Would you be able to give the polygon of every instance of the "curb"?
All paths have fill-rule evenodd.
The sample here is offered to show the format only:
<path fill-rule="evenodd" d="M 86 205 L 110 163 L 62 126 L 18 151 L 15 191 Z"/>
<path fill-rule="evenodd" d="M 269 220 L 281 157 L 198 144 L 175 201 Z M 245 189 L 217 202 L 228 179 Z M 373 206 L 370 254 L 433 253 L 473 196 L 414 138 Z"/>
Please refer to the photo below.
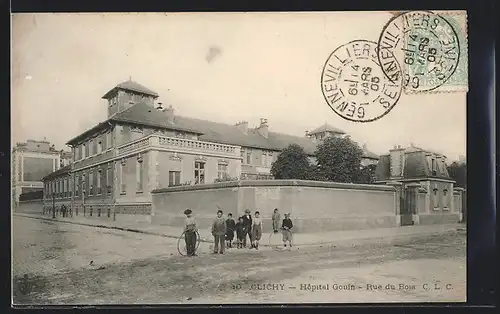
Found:
<path fill-rule="evenodd" d="M 390 236 L 369 237 L 363 238 L 338 240 L 334 241 L 324 241 L 298 244 L 294 244 L 295 247 L 311 246 L 332 245 L 335 247 L 351 247 L 362 244 L 373 243 L 386 243 L 396 241 L 403 241 L 411 239 L 415 239 L 420 237 L 444 234 L 460 231 L 459 229 L 451 229 L 449 230 L 437 231 L 409 234 L 405 234 Z M 166 238 L 179 239 L 179 236 L 176 236 L 163 233 L 132 228 L 94 224 L 82 222 L 76 222 L 50 218 L 40 217 L 18 213 L 13 213 L 13 216 L 16 216 L 54 222 L 60 222 L 70 224 L 107 229 L 124 231 L 145 234 L 158 236 Z M 199 242 L 208 243 L 212 243 L 214 242 L 202 238 Z M 261 247 L 272 247 L 268 244 L 260 244 Z"/>
<path fill-rule="evenodd" d="M 123 227 L 115 226 L 111 226 L 99 224 L 93 224 L 82 222 L 77 222 L 71 221 L 61 220 L 57 218 L 53 219 L 53 218 L 38 217 L 29 215 L 21 214 L 14 214 L 14 216 L 18 216 L 28 218 L 41 220 L 55 222 L 60 222 L 70 224 L 86 226 L 100 228 L 108 229 L 125 231 L 146 234 L 160 236 L 170 238 L 179 238 L 179 236 L 173 236 L 156 232 L 149 231 L 132 228 Z"/>

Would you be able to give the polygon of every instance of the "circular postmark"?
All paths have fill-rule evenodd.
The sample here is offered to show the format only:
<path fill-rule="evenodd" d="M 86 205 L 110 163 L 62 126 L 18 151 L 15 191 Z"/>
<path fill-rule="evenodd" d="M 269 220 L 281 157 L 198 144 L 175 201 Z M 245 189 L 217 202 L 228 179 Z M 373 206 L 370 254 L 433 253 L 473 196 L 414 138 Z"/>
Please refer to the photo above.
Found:
<path fill-rule="evenodd" d="M 378 58 L 385 76 L 392 81 L 398 79 L 399 75 L 403 77 L 403 89 L 408 92 L 428 92 L 436 89 L 447 81 L 453 74 L 458 67 L 460 55 L 460 49 L 458 36 L 452 25 L 444 17 L 429 11 L 410 11 L 395 16 L 384 26 L 377 44 L 378 52 Z M 392 62 L 395 57 L 401 66 L 401 72 L 396 71 Z"/>
<path fill-rule="evenodd" d="M 391 79 L 387 78 L 381 68 L 379 63 L 376 42 L 364 40 L 355 40 L 339 47 L 333 51 L 327 60 L 322 71 L 321 84 L 323 94 L 326 101 L 332 110 L 344 119 L 356 122 L 370 122 L 378 119 L 387 114 L 394 106 L 401 96 L 402 84 L 402 77 Z M 397 71 L 401 71 L 398 61 L 393 57 L 393 63 Z"/>

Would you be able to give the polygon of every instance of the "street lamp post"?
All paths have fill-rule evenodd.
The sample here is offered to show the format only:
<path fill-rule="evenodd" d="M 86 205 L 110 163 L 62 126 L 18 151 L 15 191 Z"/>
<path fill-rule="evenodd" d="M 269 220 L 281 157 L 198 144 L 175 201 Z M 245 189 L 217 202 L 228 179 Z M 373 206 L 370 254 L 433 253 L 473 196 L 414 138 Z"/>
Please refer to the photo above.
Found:
<path fill-rule="evenodd" d="M 73 217 L 74 198 L 74 174 L 70 169 L 68 179 L 69 180 L 70 200 L 70 206 L 69 213 L 70 211 L 70 216 Z"/>
<path fill-rule="evenodd" d="M 56 218 L 55 213 L 55 194 L 53 191 L 52 196 L 52 218 L 54 219 Z"/>

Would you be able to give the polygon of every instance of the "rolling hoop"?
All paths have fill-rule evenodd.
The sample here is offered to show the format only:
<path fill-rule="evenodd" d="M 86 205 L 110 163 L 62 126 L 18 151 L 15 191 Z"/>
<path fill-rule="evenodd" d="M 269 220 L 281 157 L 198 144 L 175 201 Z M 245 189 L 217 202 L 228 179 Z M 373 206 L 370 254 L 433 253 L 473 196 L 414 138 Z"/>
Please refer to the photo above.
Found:
<path fill-rule="evenodd" d="M 187 256 L 187 247 L 186 249 L 184 234 L 185 236 L 185 230 L 180 236 L 178 239 L 177 244 L 177 249 L 180 255 L 183 256 Z M 195 231 L 195 232 L 197 239 L 196 238 L 195 253 L 198 249 L 201 241 L 201 238 L 198 231 Z"/>
<path fill-rule="evenodd" d="M 269 238 L 269 245 L 273 250 L 278 251 L 283 251 L 284 249 L 282 238 L 283 236 L 281 231 L 283 230 L 280 227 L 280 232 L 277 233 L 271 232 Z M 291 230 L 289 230 L 291 234 L 292 238 L 291 244 L 292 243 L 293 245 L 293 234 Z"/>

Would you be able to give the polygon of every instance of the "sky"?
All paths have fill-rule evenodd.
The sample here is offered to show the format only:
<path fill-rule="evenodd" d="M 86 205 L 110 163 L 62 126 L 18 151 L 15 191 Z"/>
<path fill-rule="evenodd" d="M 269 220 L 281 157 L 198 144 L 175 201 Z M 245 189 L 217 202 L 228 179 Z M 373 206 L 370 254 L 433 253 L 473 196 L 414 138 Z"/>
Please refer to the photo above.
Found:
<path fill-rule="evenodd" d="M 383 154 L 396 145 L 414 145 L 445 154 L 449 160 L 455 160 L 466 153 L 466 92 L 408 95 L 404 94 L 389 114 L 374 122 L 358 123 L 345 120 L 332 111 L 325 101 L 321 89 L 321 73 L 327 58 L 337 47 L 356 39 L 377 41 L 383 27 L 392 16 L 387 12 L 311 12 L 307 13 L 144 13 L 13 14 L 12 19 L 12 143 L 33 139 L 51 141 L 59 150 L 70 139 L 107 118 L 107 103 L 101 97 L 116 85 L 130 78 L 158 93 L 163 106 L 173 105 L 176 114 L 231 124 L 247 120 L 250 127 L 258 126 L 260 118 L 267 118 L 270 131 L 304 136 L 306 131 L 327 123 L 343 130 L 361 145 L 378 154 Z"/>

